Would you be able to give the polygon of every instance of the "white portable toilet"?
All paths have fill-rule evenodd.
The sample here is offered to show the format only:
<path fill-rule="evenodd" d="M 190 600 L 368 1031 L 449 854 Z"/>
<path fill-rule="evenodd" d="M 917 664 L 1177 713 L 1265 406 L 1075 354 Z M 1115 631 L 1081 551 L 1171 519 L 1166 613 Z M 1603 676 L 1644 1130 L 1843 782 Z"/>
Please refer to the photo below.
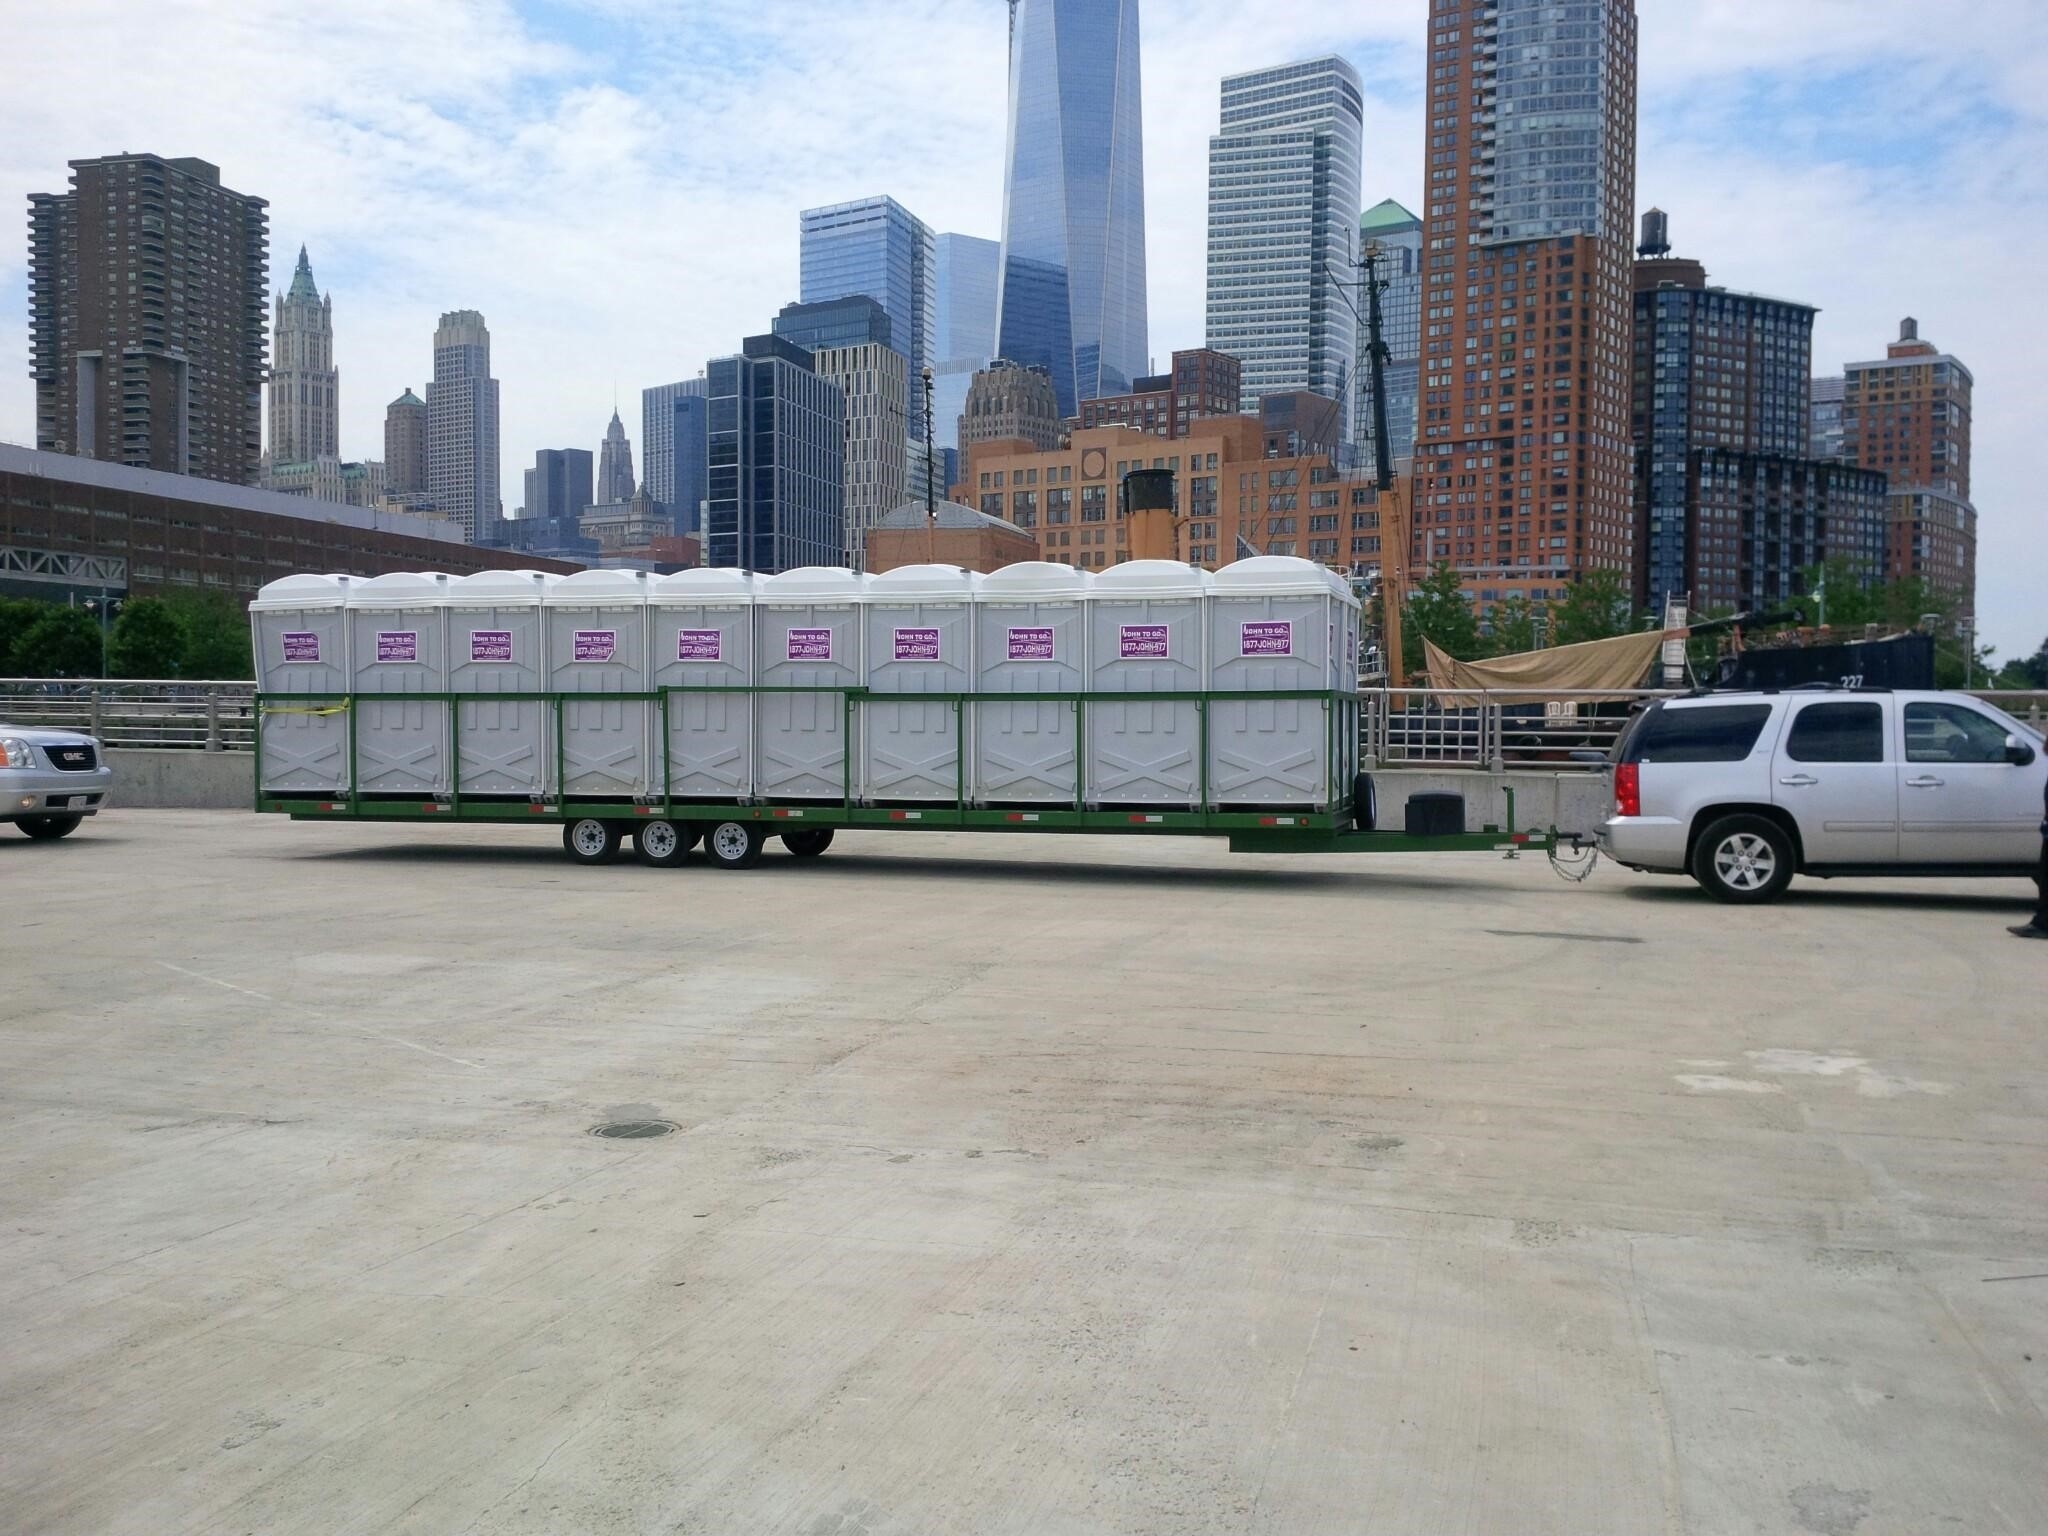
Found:
<path fill-rule="evenodd" d="M 649 739 L 652 708 L 644 697 L 609 698 L 602 695 L 644 695 L 647 690 L 648 577 L 640 571 L 593 568 L 549 581 L 543 597 L 548 689 L 557 694 L 600 695 L 560 701 L 560 793 L 567 798 L 632 799 L 649 793 L 653 780 Z"/>
<path fill-rule="evenodd" d="M 696 568 L 657 578 L 650 586 L 650 686 L 747 689 L 753 684 L 753 609 L 761 580 L 748 572 L 726 568 Z M 741 800 L 753 794 L 753 699 L 747 692 L 680 692 L 667 696 L 667 793 L 676 798 Z M 662 718 L 656 706 L 657 769 Z"/>
<path fill-rule="evenodd" d="M 1255 691 L 1312 691 L 1320 697 L 1303 699 L 1212 699 L 1209 706 L 1210 806 L 1225 809 L 1322 809 L 1334 805 L 1340 761 L 1336 739 L 1344 727 L 1334 689 L 1348 635 L 1355 635 L 1357 603 L 1346 584 L 1315 562 L 1287 556 L 1258 556 L 1238 561 L 1215 572 L 1208 608 L 1209 690 L 1217 695 Z"/>
<path fill-rule="evenodd" d="M 307 574 L 285 577 L 264 585 L 250 605 L 257 686 L 265 698 L 258 726 L 262 793 L 341 795 L 351 787 L 348 710 L 344 696 L 349 688 L 346 594 L 354 579 L 348 576 Z"/>
<path fill-rule="evenodd" d="M 486 570 L 450 580 L 447 591 L 448 692 L 486 697 L 460 699 L 457 705 L 458 791 L 464 795 L 503 795 L 533 799 L 546 795 L 552 776 L 552 711 L 545 699 L 490 697 L 498 695 L 539 695 L 545 691 L 543 600 L 550 578 L 536 571 Z"/>
<path fill-rule="evenodd" d="M 869 803 L 954 801 L 963 794 L 963 709 L 943 700 L 887 702 L 887 694 L 961 694 L 973 689 L 973 597 L 978 577 L 956 566 L 920 563 L 869 577 L 863 611 L 865 646 L 863 684 L 874 697 L 862 706 L 857 797 Z"/>
<path fill-rule="evenodd" d="M 973 691 L 980 693 L 1079 693 L 1087 688 L 1085 603 L 1094 577 L 1087 571 L 1054 562 L 1026 561 L 1005 566 L 980 578 L 975 599 L 977 669 Z M 1075 805 L 1080 791 L 1077 775 L 1077 704 L 1052 700 L 1020 700 L 1015 702 L 981 701 L 971 707 L 972 796 L 977 804 L 993 806 Z"/>
<path fill-rule="evenodd" d="M 1087 600 L 1090 691 L 1184 693 L 1187 698 L 1093 702 L 1086 707 L 1084 730 L 1088 804 L 1099 806 L 1171 806 L 1192 809 L 1200 803 L 1199 705 L 1196 696 L 1206 683 L 1204 612 L 1211 579 L 1206 571 L 1174 561 L 1137 559 L 1097 573 Z"/>
<path fill-rule="evenodd" d="M 762 687 L 828 691 L 764 692 L 756 699 L 756 797 L 765 800 L 843 800 L 847 793 L 846 688 L 859 686 L 861 674 L 861 610 L 868 578 L 841 567 L 801 567 L 763 579 L 755 606 L 756 683 Z"/>
<path fill-rule="evenodd" d="M 438 573 L 400 572 L 351 583 L 348 594 L 351 688 L 356 696 L 355 747 L 357 793 L 364 795 L 446 795 L 451 789 L 449 707 L 444 700 L 418 697 L 448 692 L 444 615 L 449 578 Z"/>

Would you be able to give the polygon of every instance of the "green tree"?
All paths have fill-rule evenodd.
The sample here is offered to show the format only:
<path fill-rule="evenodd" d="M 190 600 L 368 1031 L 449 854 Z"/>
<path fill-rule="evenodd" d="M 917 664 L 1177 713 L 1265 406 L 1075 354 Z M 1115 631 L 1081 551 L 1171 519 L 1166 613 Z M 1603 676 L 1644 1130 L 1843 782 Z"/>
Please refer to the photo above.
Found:
<path fill-rule="evenodd" d="M 1992 686 L 2003 689 L 2024 690 L 2048 690 L 2048 640 L 2044 640 L 2032 656 L 2009 660 L 1998 671 Z"/>
<path fill-rule="evenodd" d="M 164 600 L 184 632 L 184 649 L 178 675 L 185 678 L 215 680 L 242 680 L 254 677 L 253 657 L 246 606 L 218 592 L 179 592 Z"/>
<path fill-rule="evenodd" d="M 102 657 L 102 635 L 97 621 L 83 609 L 51 604 L 29 604 L 39 610 L 14 637 L 7 656 L 7 675 L 32 677 L 98 678 Z"/>
<path fill-rule="evenodd" d="M 1535 608 L 1524 595 L 1515 592 L 1496 603 L 1486 619 L 1488 654 L 1496 656 L 1514 655 L 1534 650 L 1537 646 L 1539 616 Z"/>
<path fill-rule="evenodd" d="M 1474 611 L 1463 590 L 1462 577 L 1454 565 L 1440 561 L 1426 578 L 1413 585 L 1403 611 L 1403 666 L 1410 676 L 1425 669 L 1424 640 L 1425 636 L 1447 654 L 1458 660 L 1474 660 L 1485 652 Z"/>
<path fill-rule="evenodd" d="M 14 665 L 12 658 L 15 644 L 43 614 L 49 605 L 22 599 L 0 598 L 0 672 L 9 675 L 21 675 Z"/>
<path fill-rule="evenodd" d="M 127 600 L 113 625 L 108 641 L 108 671 L 114 677 L 163 679 L 177 676 L 186 650 L 186 631 L 169 605 L 157 598 L 146 597 Z"/>
<path fill-rule="evenodd" d="M 1622 573 L 1612 569 L 1598 569 L 1588 572 L 1571 585 L 1564 600 L 1550 604 L 1554 645 L 1566 645 L 1614 637 L 1631 631 L 1636 626 L 1629 579 Z"/>

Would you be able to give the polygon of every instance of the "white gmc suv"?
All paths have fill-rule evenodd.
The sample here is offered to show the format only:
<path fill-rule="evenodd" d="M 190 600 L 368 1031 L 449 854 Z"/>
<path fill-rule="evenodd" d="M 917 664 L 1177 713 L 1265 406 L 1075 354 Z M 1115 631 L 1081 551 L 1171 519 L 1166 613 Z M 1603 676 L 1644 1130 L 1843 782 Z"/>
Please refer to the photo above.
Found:
<path fill-rule="evenodd" d="M 1609 758 L 1613 807 L 1598 836 L 1609 857 L 1638 870 L 1690 874 L 1708 893 L 1728 902 L 1767 902 L 1781 894 L 1793 876 L 1900 875 L 2031 877 L 2039 866 L 2047 764 L 2040 734 L 1976 698 L 1954 693 L 1819 688 L 1767 692 L 1725 692 L 1657 701 L 1631 721 Z"/>

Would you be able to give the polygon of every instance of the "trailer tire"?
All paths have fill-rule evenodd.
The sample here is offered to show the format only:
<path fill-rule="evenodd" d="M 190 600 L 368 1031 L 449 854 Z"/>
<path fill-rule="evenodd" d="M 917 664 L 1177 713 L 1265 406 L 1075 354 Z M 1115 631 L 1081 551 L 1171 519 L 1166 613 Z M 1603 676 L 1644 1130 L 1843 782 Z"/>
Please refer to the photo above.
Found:
<path fill-rule="evenodd" d="M 783 842 L 790 853 L 799 858 L 816 858 L 824 853 L 833 840 L 833 828 L 810 828 L 781 833 Z"/>
<path fill-rule="evenodd" d="M 565 822 L 563 829 L 563 844 L 573 861 L 586 864 L 603 864 L 616 859 L 623 837 L 622 830 L 612 822 L 597 817 L 581 817 Z"/>
<path fill-rule="evenodd" d="M 1377 811 L 1376 791 L 1371 775 L 1367 773 L 1360 773 L 1355 776 L 1353 790 L 1355 830 L 1366 833 L 1376 830 Z"/>
<path fill-rule="evenodd" d="M 676 823 L 666 819 L 657 818 L 639 822 L 634 829 L 636 851 L 641 862 L 656 867 L 678 867 L 684 863 L 693 839 Z"/>
<path fill-rule="evenodd" d="M 737 821 L 723 821 L 712 825 L 705 838 L 706 855 L 712 863 L 727 869 L 747 869 L 759 861 L 764 837 L 761 828 L 753 823 Z"/>

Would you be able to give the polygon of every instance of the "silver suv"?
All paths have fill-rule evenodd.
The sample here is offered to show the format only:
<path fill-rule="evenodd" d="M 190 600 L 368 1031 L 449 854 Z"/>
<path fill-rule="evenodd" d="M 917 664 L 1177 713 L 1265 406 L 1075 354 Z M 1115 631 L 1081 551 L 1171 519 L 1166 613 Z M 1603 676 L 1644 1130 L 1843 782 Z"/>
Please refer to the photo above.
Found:
<path fill-rule="evenodd" d="M 2044 785 L 2048 772 L 2041 735 L 1986 703 L 1959 693 L 1821 689 L 1717 693 L 1654 702 L 1629 724 L 1610 757 L 1612 807 L 1598 837 L 1603 852 L 1632 869 L 1689 874 L 1711 894 L 1728 902 L 1767 902 L 1782 893 L 1793 876 L 1900 875 L 2031 877 L 2038 867 Z"/>
<path fill-rule="evenodd" d="M 96 814 L 111 785 L 112 772 L 105 764 L 98 742 L 92 736 L 73 731 L 17 726 L 0 722 L 0 824 L 13 823 L 32 839 L 57 839 L 75 831 L 85 817 Z"/>

